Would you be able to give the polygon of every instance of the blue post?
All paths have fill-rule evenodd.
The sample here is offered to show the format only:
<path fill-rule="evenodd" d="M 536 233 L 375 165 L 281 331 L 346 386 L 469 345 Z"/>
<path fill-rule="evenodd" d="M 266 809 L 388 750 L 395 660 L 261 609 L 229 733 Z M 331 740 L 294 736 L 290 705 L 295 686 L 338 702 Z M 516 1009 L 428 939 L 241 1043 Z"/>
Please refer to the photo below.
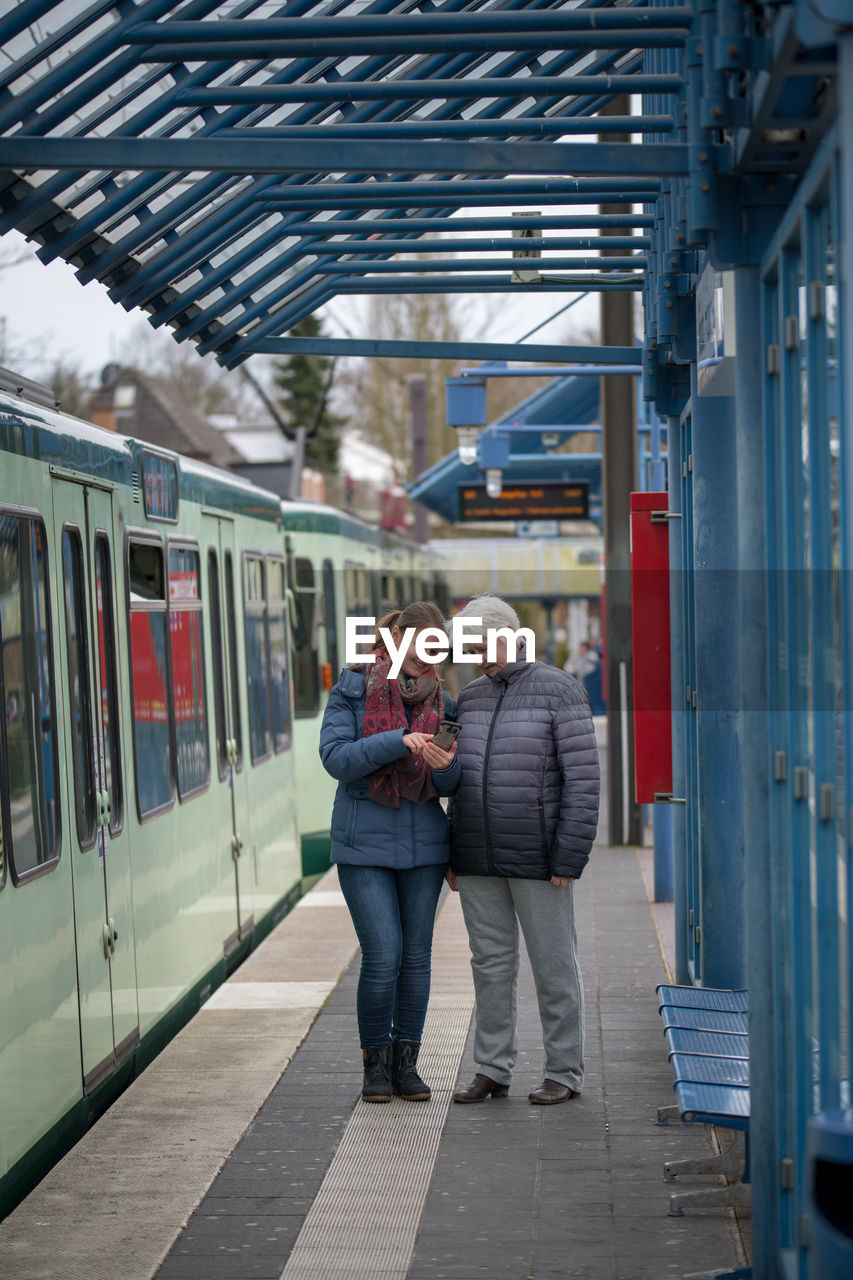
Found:
<path fill-rule="evenodd" d="M 656 902 L 672 902 L 674 898 L 673 808 L 672 804 L 659 804 L 652 805 L 653 819 L 654 853 L 654 898 Z"/>
<path fill-rule="evenodd" d="M 683 518 L 669 521 L 670 565 L 670 618 L 672 681 L 672 724 L 673 794 L 676 799 L 684 799 L 686 795 L 686 729 L 684 649 L 684 591 Z M 675 948 L 676 966 L 675 981 L 680 984 L 689 984 L 687 936 L 687 830 L 685 805 L 676 803 L 672 807 L 673 875 L 673 892 L 675 907 Z M 670 415 L 668 422 L 668 461 L 669 509 L 671 513 L 682 512 L 682 436 L 679 417 Z"/>
<path fill-rule="evenodd" d="M 742 768 L 746 918 L 746 979 L 750 994 L 751 1170 L 753 1186 L 753 1257 L 756 1276 L 774 1278 L 778 1276 L 779 1216 L 779 1122 L 777 1118 L 777 1031 L 773 995 L 779 983 L 774 980 L 773 927 L 774 895 L 767 890 L 776 874 L 770 836 L 770 722 L 768 697 L 766 504 L 768 500 L 765 462 L 761 327 L 756 321 L 762 310 L 759 270 L 754 267 L 737 268 L 735 279 L 736 329 L 736 434 L 741 665 L 743 697 L 742 732 Z"/>
<path fill-rule="evenodd" d="M 743 988 L 745 981 L 743 804 L 741 770 L 741 700 L 737 517 L 737 472 L 734 398 L 723 396 L 699 396 L 695 364 L 691 371 L 693 428 L 693 545 L 698 757 L 697 794 L 700 848 L 700 936 L 702 985 Z"/>
<path fill-rule="evenodd" d="M 673 902 L 674 891 L 673 842 L 673 806 L 666 804 L 657 804 L 652 806 L 654 853 L 654 897 L 656 902 Z M 660 493 L 665 487 L 666 468 L 661 453 L 661 421 L 652 409 L 650 417 L 650 457 L 648 467 L 648 486 L 651 491 Z"/>

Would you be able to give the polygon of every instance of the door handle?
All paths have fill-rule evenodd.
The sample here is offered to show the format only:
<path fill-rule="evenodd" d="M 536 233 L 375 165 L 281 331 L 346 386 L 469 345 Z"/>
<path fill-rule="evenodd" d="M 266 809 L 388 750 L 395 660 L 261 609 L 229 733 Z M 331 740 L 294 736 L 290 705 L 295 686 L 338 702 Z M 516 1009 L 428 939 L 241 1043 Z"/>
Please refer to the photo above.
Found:
<path fill-rule="evenodd" d="M 241 856 L 243 845 L 242 839 L 237 832 L 231 838 L 232 856 L 235 861 Z"/>
<path fill-rule="evenodd" d="M 108 926 L 112 936 L 112 941 L 113 943 L 117 942 L 118 938 L 118 933 L 116 928 L 114 919 L 111 916 L 109 919 L 109 926 Z M 114 946 L 112 949 L 114 950 Z"/>
<path fill-rule="evenodd" d="M 102 931 L 102 938 L 105 958 L 109 959 L 110 954 L 114 951 L 114 942 L 111 928 L 109 923 L 104 923 Z"/>

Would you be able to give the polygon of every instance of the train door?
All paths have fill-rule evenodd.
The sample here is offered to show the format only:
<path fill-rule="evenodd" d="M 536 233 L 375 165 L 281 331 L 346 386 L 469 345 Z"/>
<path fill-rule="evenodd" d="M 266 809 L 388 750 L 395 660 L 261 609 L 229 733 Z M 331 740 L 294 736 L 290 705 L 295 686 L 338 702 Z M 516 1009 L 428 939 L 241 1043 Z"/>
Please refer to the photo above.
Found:
<path fill-rule="evenodd" d="M 250 875 L 245 858 L 249 845 L 249 819 L 247 785 L 244 761 L 238 651 L 237 602 L 240 582 L 234 523 L 226 518 L 216 518 L 208 539 L 208 590 L 211 618 L 211 644 L 213 656 L 213 686 L 219 779 L 225 784 L 228 793 L 226 827 L 229 853 L 234 866 L 235 927 L 224 940 L 226 955 L 234 950 L 251 930 L 253 921 L 248 904 L 251 894 Z"/>
<path fill-rule="evenodd" d="M 65 725 L 73 819 L 69 824 L 83 1068 L 84 1092 L 91 1092 L 137 1046 L 139 1035 L 129 844 L 124 821 L 124 794 L 118 701 L 118 661 L 115 583 L 112 538 L 112 495 L 106 489 L 55 478 L 53 492 L 55 524 L 63 582 L 62 618 L 58 623 L 66 654 Z"/>

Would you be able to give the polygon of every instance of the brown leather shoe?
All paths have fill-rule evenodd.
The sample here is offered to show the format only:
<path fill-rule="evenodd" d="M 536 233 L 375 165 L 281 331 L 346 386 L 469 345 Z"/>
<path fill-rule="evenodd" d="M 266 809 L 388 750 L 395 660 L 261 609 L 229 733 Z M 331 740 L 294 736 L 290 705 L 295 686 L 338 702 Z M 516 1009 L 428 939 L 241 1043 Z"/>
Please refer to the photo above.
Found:
<path fill-rule="evenodd" d="M 538 1088 L 528 1095 L 530 1103 L 544 1105 L 549 1105 L 564 1102 L 577 1095 L 577 1091 L 556 1081 L 546 1077 Z"/>
<path fill-rule="evenodd" d="M 466 1087 L 457 1091 L 453 1095 L 453 1101 L 460 1103 L 472 1103 L 481 1102 L 490 1096 L 497 1098 L 508 1097 L 509 1087 L 498 1083 L 485 1075 L 477 1073 L 473 1081 Z"/>

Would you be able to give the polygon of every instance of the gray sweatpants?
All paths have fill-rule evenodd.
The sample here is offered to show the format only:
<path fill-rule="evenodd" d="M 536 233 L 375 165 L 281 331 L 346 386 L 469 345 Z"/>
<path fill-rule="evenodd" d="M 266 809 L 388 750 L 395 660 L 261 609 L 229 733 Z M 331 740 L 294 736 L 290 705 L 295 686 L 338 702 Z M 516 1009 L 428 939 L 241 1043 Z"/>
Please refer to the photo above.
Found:
<path fill-rule="evenodd" d="M 545 1076 L 580 1092 L 583 1084 L 583 1038 L 584 1006 L 574 913 L 574 882 L 563 888 L 546 881 L 491 876 L 458 876 L 458 886 L 471 949 L 476 1002 L 474 1058 L 482 1072 L 500 1084 L 509 1084 L 517 1055 L 517 984 L 519 965 L 519 922 L 523 933 L 535 981 L 545 1049 Z"/>

